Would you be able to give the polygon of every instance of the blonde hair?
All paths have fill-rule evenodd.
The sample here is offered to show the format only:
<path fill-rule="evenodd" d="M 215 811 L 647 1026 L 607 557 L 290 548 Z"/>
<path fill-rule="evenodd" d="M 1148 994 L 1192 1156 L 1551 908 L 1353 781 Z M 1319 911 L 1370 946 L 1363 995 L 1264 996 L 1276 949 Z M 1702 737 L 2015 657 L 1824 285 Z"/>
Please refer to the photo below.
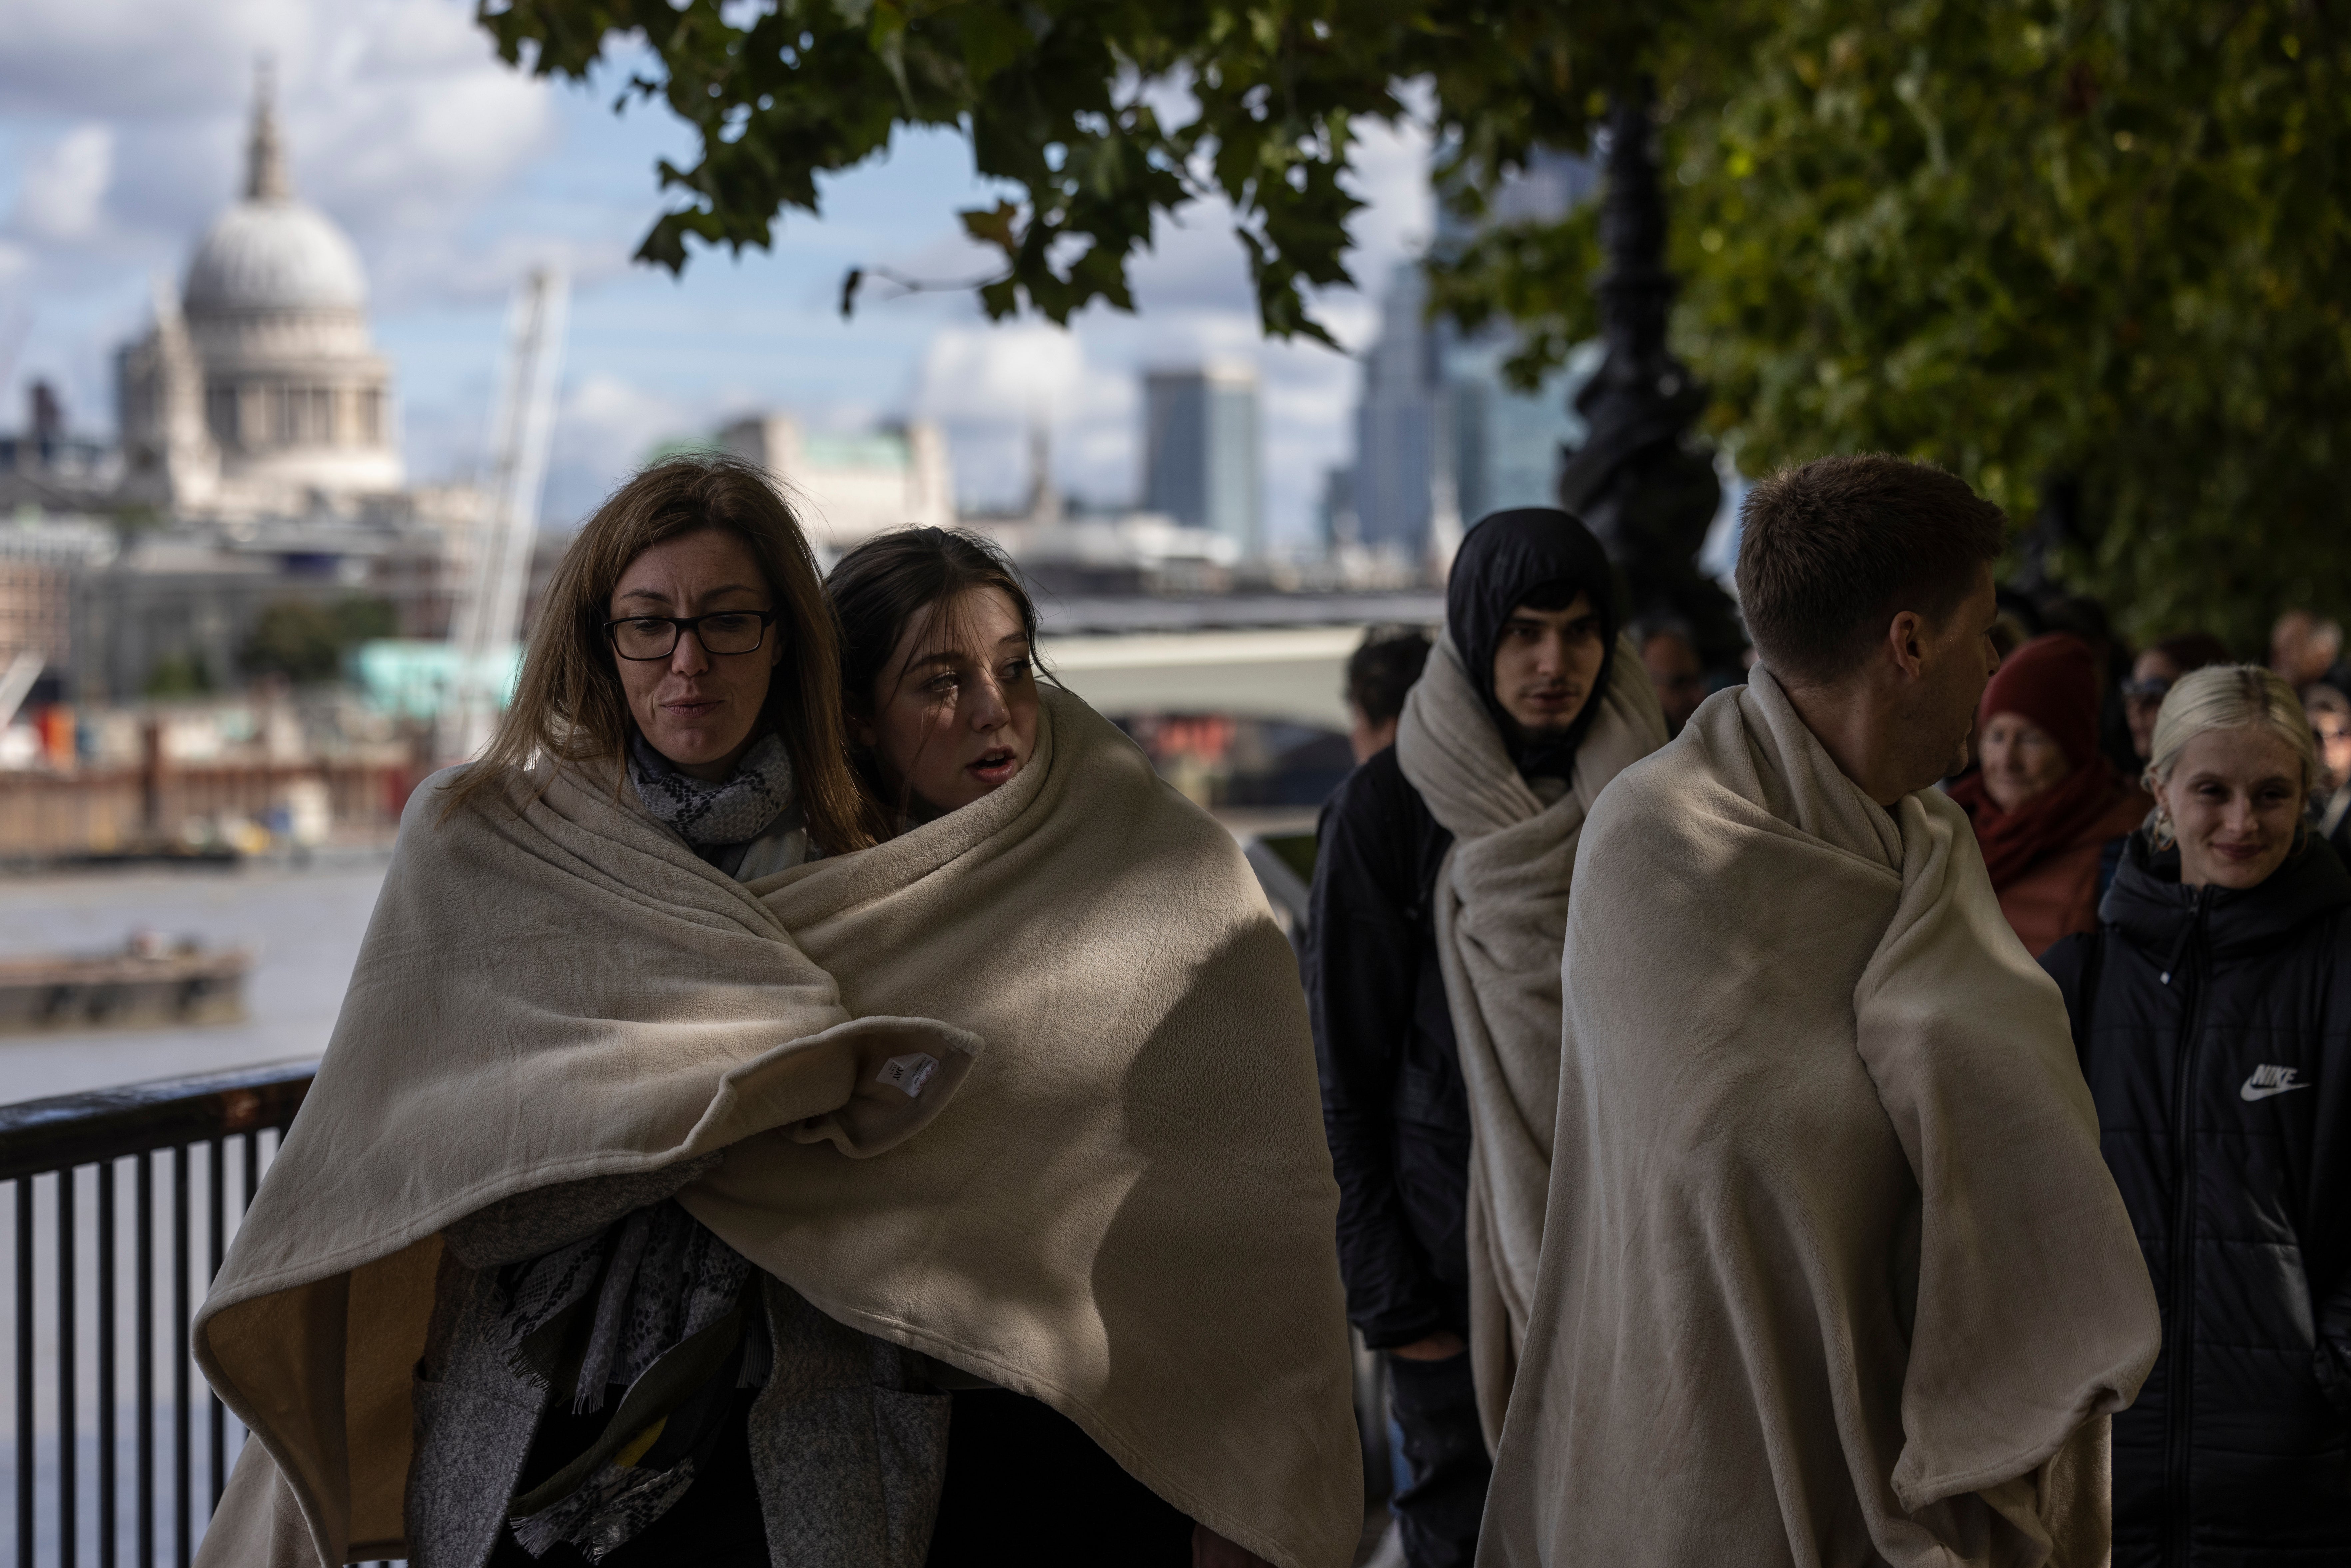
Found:
<path fill-rule="evenodd" d="M 2302 786 L 2306 798 L 2314 787 L 2320 769 L 2312 724 L 2299 698 L 2288 682 L 2271 670 L 2252 664 L 2215 664 L 2184 674 L 2168 692 L 2156 718 L 2146 779 L 2151 788 L 2168 782 L 2183 748 L 2197 737 L 2218 728 L 2264 727 L 2290 744 L 2302 762 Z"/>

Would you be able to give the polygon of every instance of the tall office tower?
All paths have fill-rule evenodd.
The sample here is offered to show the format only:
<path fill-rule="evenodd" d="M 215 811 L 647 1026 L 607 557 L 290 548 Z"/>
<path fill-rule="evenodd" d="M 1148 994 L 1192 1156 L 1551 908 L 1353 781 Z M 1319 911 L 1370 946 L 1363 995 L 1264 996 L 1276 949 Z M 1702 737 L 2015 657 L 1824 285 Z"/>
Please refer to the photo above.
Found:
<path fill-rule="evenodd" d="M 1152 371 L 1146 377 L 1144 507 L 1185 526 L 1206 528 L 1232 539 L 1249 556 L 1262 547 L 1262 465 L 1257 374 L 1249 365 L 1217 363 L 1198 370 Z"/>
<path fill-rule="evenodd" d="M 1583 434 L 1571 401 L 1598 357 L 1583 353 L 1531 394 L 1509 387 L 1499 370 L 1517 340 L 1505 326 L 1467 339 L 1447 322 L 1428 319 L 1426 278 L 1419 262 L 1398 265 L 1381 300 L 1380 335 L 1365 355 L 1351 488 L 1357 543 L 1408 560 L 1445 562 L 1461 530 L 1489 511 L 1516 506 L 1555 505 L 1561 443 Z M 1510 179 L 1488 207 L 1487 220 L 1496 223 L 1552 221 L 1562 215 L 1596 189 L 1596 174 L 1584 161 L 1537 151 L 1527 170 Z M 1474 234 L 1445 203 L 1438 203 L 1438 251 L 1464 245 Z"/>
<path fill-rule="evenodd" d="M 1426 283 L 1417 262 L 1397 266 L 1382 303 L 1381 334 L 1365 357 L 1362 399 L 1357 411 L 1357 455 L 1352 492 L 1362 546 L 1414 561 L 1426 559 L 1432 551 L 1432 526 L 1442 513 L 1453 512 L 1448 434 L 1439 417 L 1443 388 L 1441 335 L 1426 319 Z"/>
<path fill-rule="evenodd" d="M 1465 527 L 1495 509 L 1558 505 L 1558 474 L 1563 445 L 1580 444 L 1586 435 L 1584 423 L 1573 407 L 1573 401 L 1602 357 L 1596 344 L 1581 345 L 1531 393 L 1510 385 L 1501 364 L 1518 344 L 1508 334 L 1491 333 L 1455 345 L 1447 356 L 1446 379 L 1451 424 L 1456 495 Z"/>

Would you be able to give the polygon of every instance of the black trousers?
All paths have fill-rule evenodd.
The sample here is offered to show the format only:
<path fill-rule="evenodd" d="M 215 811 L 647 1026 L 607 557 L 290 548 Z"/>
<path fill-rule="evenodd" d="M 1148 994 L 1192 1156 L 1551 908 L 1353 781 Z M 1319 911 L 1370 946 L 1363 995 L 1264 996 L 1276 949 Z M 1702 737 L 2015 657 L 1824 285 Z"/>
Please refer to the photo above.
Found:
<path fill-rule="evenodd" d="M 1001 1389 L 954 1393 L 946 1473 L 926 1568 L 997 1568 L 1008 1563 L 1032 1568 L 1190 1568 L 1193 1521 L 1124 1471 L 1075 1424 L 1040 1401 Z"/>
<path fill-rule="evenodd" d="M 1469 1356 L 1466 1352 L 1435 1363 L 1387 1355 L 1391 1412 L 1403 1437 L 1404 1458 L 1410 1473 L 1408 1483 L 1390 1500 L 1410 1568 L 1469 1568 L 1474 1561 L 1490 1469 L 1476 1404 Z"/>

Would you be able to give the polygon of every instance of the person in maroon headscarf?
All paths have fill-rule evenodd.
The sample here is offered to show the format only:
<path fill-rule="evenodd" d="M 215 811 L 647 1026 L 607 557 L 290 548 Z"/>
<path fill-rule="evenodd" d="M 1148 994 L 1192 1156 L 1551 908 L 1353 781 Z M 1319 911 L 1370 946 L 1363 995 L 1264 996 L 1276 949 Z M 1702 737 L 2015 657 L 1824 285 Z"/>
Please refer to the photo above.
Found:
<path fill-rule="evenodd" d="M 1950 785 L 1950 795 L 1970 814 L 2003 913 L 2028 950 L 2036 956 L 2064 936 L 2095 928 L 2105 848 L 2141 824 L 2152 803 L 2143 789 L 2118 776 L 2097 747 L 2101 682 L 2093 649 L 2078 637 L 2062 633 L 2032 639 L 2008 657 L 1990 683 L 1979 706 L 1977 738 L 1981 768 Z"/>

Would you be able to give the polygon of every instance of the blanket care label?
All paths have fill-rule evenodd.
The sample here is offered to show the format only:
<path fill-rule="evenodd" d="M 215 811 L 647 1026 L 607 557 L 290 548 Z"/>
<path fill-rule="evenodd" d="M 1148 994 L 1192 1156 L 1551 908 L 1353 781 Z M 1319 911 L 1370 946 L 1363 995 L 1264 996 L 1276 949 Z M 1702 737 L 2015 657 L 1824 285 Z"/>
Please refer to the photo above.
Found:
<path fill-rule="evenodd" d="M 897 1088 L 910 1097 L 917 1097 L 939 1066 L 937 1060 L 928 1054 L 909 1053 L 887 1059 L 876 1075 L 875 1082 Z"/>

